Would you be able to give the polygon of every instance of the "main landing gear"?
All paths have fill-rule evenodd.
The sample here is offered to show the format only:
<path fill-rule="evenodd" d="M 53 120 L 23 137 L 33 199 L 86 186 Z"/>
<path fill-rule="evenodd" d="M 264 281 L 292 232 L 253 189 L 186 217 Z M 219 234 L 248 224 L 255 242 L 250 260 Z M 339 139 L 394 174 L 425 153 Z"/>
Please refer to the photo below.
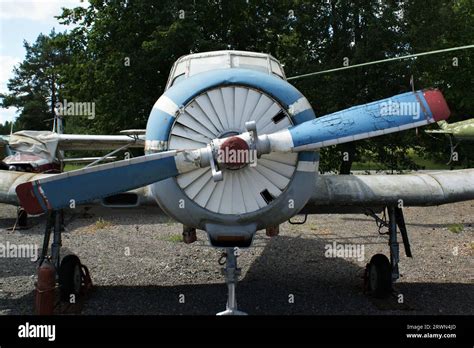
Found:
<path fill-rule="evenodd" d="M 76 255 L 67 255 L 60 262 L 60 251 L 62 244 L 62 240 L 61 235 L 64 230 L 63 211 L 51 211 L 48 214 L 43 244 L 40 259 L 39 257 L 38 278 L 35 291 L 35 312 L 40 315 L 54 314 L 56 281 L 59 286 L 60 297 L 62 301 L 70 303 L 77 303 L 78 297 L 92 288 L 92 283 L 89 272 L 86 266 L 82 265 L 79 259 Z M 53 233 L 53 241 L 51 245 L 51 253 L 48 254 L 51 233 Z"/>
<path fill-rule="evenodd" d="M 246 315 L 247 313 L 237 310 L 236 291 L 236 286 L 238 282 L 238 278 L 241 273 L 241 269 L 237 267 L 237 250 L 231 247 L 227 247 L 225 252 L 219 260 L 219 264 L 223 265 L 225 263 L 226 266 L 222 269 L 226 282 L 228 289 L 228 298 L 226 308 L 226 310 L 221 312 L 217 313 L 218 316 L 223 315 Z M 223 262 L 220 261 L 225 259 L 225 261 Z"/>
<path fill-rule="evenodd" d="M 28 229 L 28 216 L 27 212 L 21 207 L 18 207 L 17 214 L 17 225 L 16 227 L 20 229 Z"/>
<path fill-rule="evenodd" d="M 389 234 L 390 260 L 384 254 L 377 254 L 372 257 L 366 268 L 364 280 L 365 280 L 365 288 L 370 295 L 379 298 L 384 298 L 389 296 L 392 292 L 392 285 L 399 277 L 399 270 L 398 266 L 399 260 L 399 245 L 397 239 L 397 226 L 400 231 L 402 238 L 406 255 L 408 257 L 412 257 L 412 255 L 402 209 L 396 206 L 387 206 L 389 220 L 388 218 L 388 224 L 385 219 L 380 218 L 372 212 L 367 213 L 374 217 L 380 229 L 384 227 L 388 227 L 388 232 L 383 234 Z"/>
<path fill-rule="evenodd" d="M 25 230 L 29 229 L 28 222 L 28 214 L 21 206 L 17 208 L 17 216 L 14 225 L 10 227 L 6 229 L 12 231 L 19 230 Z"/>

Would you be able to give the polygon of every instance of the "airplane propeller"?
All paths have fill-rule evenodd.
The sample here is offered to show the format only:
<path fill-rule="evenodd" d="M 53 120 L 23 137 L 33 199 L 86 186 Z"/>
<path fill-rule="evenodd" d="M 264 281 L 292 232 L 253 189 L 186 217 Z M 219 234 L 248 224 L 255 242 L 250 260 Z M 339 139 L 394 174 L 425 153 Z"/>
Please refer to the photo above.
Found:
<path fill-rule="evenodd" d="M 248 132 L 227 138 L 215 139 L 206 147 L 195 150 L 167 151 L 69 172 L 18 185 L 16 190 L 20 203 L 29 214 L 36 214 L 59 209 L 141 187 L 200 168 L 211 166 L 214 172 L 215 161 L 218 151 L 226 147 L 246 150 L 255 149 L 259 155 L 275 152 L 295 152 L 313 150 L 341 143 L 364 139 L 425 125 L 449 118 L 450 111 L 441 92 L 437 90 L 425 90 L 397 95 L 393 97 L 354 107 L 314 119 L 275 133 L 258 135 L 254 125 L 249 124 Z M 296 106 L 298 112 L 311 107 L 304 97 L 302 102 Z M 222 179 L 217 174 L 215 180 Z"/>
<path fill-rule="evenodd" d="M 449 108 L 440 90 L 425 90 L 405 93 L 381 100 L 353 107 L 317 118 L 269 135 L 261 137 L 267 144 L 267 151 L 293 152 L 313 150 L 337 144 L 360 140 L 422 126 L 448 118 L 450 114 Z"/>
<path fill-rule="evenodd" d="M 134 158 L 63 173 L 32 181 L 21 184 L 16 187 L 16 192 L 21 205 L 30 214 L 39 214 L 51 210 L 55 210 L 82 203 L 140 187 L 199 168 L 200 163 L 192 162 L 197 157 L 206 158 L 205 154 L 201 155 L 200 150 L 188 151 L 177 151 L 173 150 Z"/>

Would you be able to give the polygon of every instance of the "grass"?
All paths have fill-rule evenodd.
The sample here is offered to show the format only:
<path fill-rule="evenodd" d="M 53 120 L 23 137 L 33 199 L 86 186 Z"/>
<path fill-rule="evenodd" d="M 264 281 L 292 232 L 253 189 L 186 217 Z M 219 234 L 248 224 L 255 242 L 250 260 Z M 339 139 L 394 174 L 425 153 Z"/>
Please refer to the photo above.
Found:
<path fill-rule="evenodd" d="M 444 163 L 438 163 L 421 157 L 411 153 L 410 158 L 424 170 L 433 170 L 450 169 L 450 167 Z M 352 163 L 351 170 L 390 170 L 388 167 L 380 163 L 371 161 L 370 159 L 366 159 L 362 162 L 356 162 Z"/>
<path fill-rule="evenodd" d="M 172 236 L 167 236 L 165 239 L 166 241 L 176 243 L 182 242 L 182 236 L 180 235 L 170 235 Z"/>
<path fill-rule="evenodd" d="M 69 163 L 64 166 L 64 172 L 67 172 L 75 170 L 81 169 L 86 165 L 82 164 L 73 164 Z"/>
<path fill-rule="evenodd" d="M 418 165 L 423 169 L 428 170 L 442 170 L 444 169 L 449 170 L 450 166 L 445 163 L 439 163 L 432 160 L 426 159 L 421 157 L 414 152 L 411 148 L 408 152 L 408 156 Z M 353 162 L 351 170 L 360 170 L 358 171 L 367 170 L 390 170 L 382 164 L 375 162 L 370 158 L 364 157 L 362 162 Z M 449 160 L 447 158 L 446 162 Z"/>
<path fill-rule="evenodd" d="M 438 163 L 428 159 L 422 158 L 416 155 L 412 155 L 410 156 L 416 164 L 420 166 L 425 168 L 427 170 L 449 170 L 450 166 L 445 163 Z M 446 163 L 448 160 L 447 158 Z"/>
<path fill-rule="evenodd" d="M 434 161 L 429 159 L 423 158 L 416 154 L 415 153 L 413 149 L 408 150 L 409 156 L 418 166 L 425 167 L 426 170 L 433 170 L 444 169 L 449 170 L 451 167 L 444 162 L 442 163 L 436 162 Z M 446 158 L 446 162 L 448 162 L 449 158 Z"/>
<path fill-rule="evenodd" d="M 452 224 L 448 226 L 448 230 L 452 232 L 453 233 L 459 233 L 463 231 L 464 227 L 464 225 L 462 224 Z"/>
<path fill-rule="evenodd" d="M 96 221 L 95 225 L 95 229 L 97 230 L 104 229 L 108 227 L 112 226 L 112 223 L 109 221 L 102 219 L 104 218 L 100 218 Z"/>

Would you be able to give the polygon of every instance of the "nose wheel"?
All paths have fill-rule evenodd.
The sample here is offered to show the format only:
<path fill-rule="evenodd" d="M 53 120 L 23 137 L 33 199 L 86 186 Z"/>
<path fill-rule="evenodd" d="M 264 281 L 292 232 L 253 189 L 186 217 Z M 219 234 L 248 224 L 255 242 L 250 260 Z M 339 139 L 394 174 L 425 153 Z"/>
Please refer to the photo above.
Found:
<path fill-rule="evenodd" d="M 225 261 L 226 266 L 222 269 L 228 289 L 228 296 L 226 308 L 227 309 L 223 311 L 216 314 L 219 316 L 224 315 L 246 315 L 248 314 L 237 309 L 236 292 L 236 286 L 238 282 L 238 278 L 241 272 L 241 269 L 237 267 L 237 258 L 236 251 L 232 248 L 226 248 L 226 254 L 225 252 L 226 262 Z"/>

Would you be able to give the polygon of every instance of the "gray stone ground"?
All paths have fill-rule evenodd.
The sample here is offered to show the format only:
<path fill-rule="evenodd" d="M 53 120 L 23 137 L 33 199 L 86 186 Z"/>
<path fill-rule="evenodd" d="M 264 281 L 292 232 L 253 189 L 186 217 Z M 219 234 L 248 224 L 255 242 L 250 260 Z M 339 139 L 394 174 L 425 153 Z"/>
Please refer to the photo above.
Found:
<path fill-rule="evenodd" d="M 387 236 L 378 236 L 374 220 L 363 215 L 312 215 L 305 225 L 282 224 L 280 236 L 269 239 L 262 230 L 258 232 L 252 248 L 243 251 L 238 263 L 242 268 L 242 278 L 237 290 L 239 307 L 252 314 L 474 314 L 473 258 L 474 244 L 474 200 L 444 206 L 424 208 L 404 208 L 414 257 L 410 259 L 405 256 L 401 245 L 400 281 L 396 284 L 394 296 L 387 300 L 372 300 L 363 293 L 362 276 L 365 265 L 376 252 L 388 253 Z M 94 208 L 87 216 L 71 215 L 66 216 L 67 230 L 63 236 L 63 253 L 76 253 L 90 269 L 95 288 L 79 310 L 84 314 L 213 314 L 225 308 L 226 290 L 217 260 L 222 251 L 210 247 L 204 232 L 198 232 L 198 241 L 190 246 L 178 241 L 181 233 L 180 225 L 160 213 L 158 209 L 109 210 Z M 24 258 L 0 258 L 0 314 L 32 314 L 33 292 L 35 277 L 35 264 Z M 32 229 L 12 232 L 5 229 L 15 223 L 16 208 L 0 204 L 0 243 L 35 244 L 40 247 L 42 242 L 44 218 L 31 218 Z M 360 261 L 354 258 L 325 258 L 325 246 L 334 243 L 364 245 L 365 260 Z M 461 224 L 462 231 L 455 233 L 452 224 Z M 399 293 L 403 295 L 403 304 L 397 302 Z M 289 303 L 289 295 L 294 295 L 294 303 Z M 184 295 L 184 303 L 179 302 L 180 295 Z"/>

